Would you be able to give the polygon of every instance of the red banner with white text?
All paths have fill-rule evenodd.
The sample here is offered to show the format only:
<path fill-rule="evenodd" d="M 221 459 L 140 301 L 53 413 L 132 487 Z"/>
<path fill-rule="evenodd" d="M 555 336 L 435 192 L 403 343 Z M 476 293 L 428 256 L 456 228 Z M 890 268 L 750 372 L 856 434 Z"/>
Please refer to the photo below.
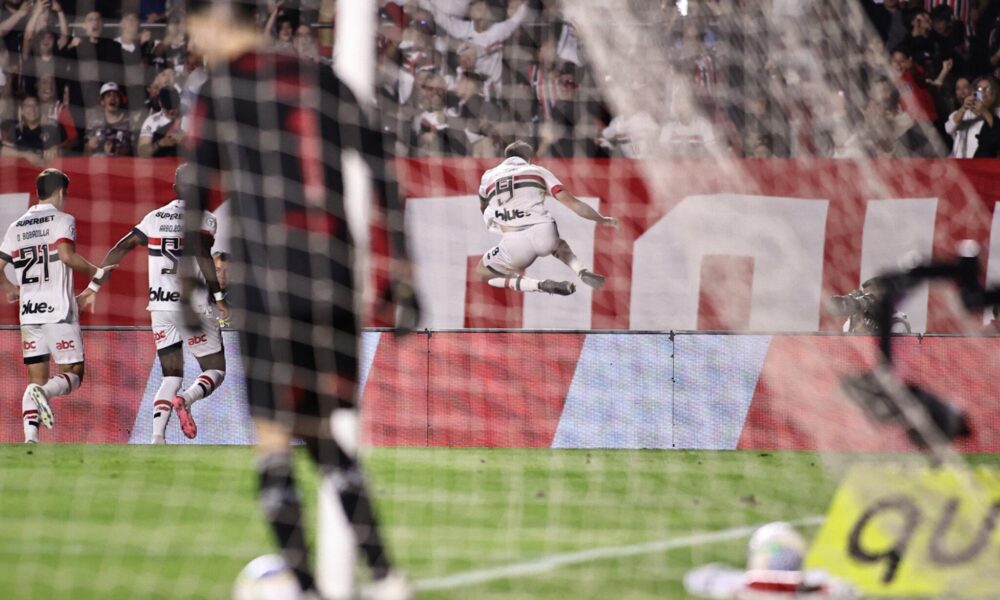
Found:
<path fill-rule="evenodd" d="M 397 173 L 407 200 L 406 217 L 425 312 L 424 325 L 431 328 L 499 327 L 580 329 L 809 331 L 838 329 L 841 319 L 823 312 L 824 297 L 846 293 L 868 277 L 916 257 L 946 257 L 960 239 L 973 239 L 983 248 L 989 279 L 1000 280 L 1000 234 L 993 208 L 1000 195 L 1000 163 L 993 161 L 743 161 L 734 169 L 720 169 L 715 163 L 647 163 L 619 160 L 541 161 L 579 198 L 622 222 L 622 229 L 598 228 L 549 200 L 562 237 L 570 243 L 583 263 L 608 277 L 602 290 L 579 285 L 577 293 L 567 298 L 509 292 L 488 287 L 474 276 L 477 261 L 500 237 L 485 230 L 476 195 L 480 175 L 496 161 L 457 159 L 407 159 L 397 161 Z M 68 209 L 78 220 L 78 252 L 95 262 L 150 210 L 172 199 L 173 160 L 81 159 L 56 162 L 72 179 Z M 104 292 L 95 314 L 82 316 L 84 325 L 146 325 L 146 257 L 135 251 L 123 263 Z M 34 201 L 33 186 L 38 169 L 24 162 L 0 159 L 0 222 L 4 227 Z M 905 307 L 915 331 L 951 331 L 959 329 L 945 289 L 918 290 Z M 539 278 L 572 279 L 567 267 L 548 257 L 538 260 L 526 273 Z M 11 304 L 0 306 L 0 324 L 17 324 L 17 311 Z"/>

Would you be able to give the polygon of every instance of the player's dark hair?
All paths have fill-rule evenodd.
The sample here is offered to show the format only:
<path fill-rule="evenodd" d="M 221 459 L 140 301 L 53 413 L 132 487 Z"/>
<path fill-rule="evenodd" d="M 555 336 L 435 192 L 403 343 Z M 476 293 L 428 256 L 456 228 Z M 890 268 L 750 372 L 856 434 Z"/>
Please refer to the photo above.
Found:
<path fill-rule="evenodd" d="M 69 179 L 62 171 L 53 168 L 49 168 L 42 171 L 36 178 L 36 188 L 39 199 L 47 199 L 53 196 L 60 190 L 68 190 L 69 183 Z"/>
<path fill-rule="evenodd" d="M 255 23 L 256 15 L 257 11 L 262 7 L 263 0 L 187 0 L 187 7 L 186 11 L 188 15 L 192 15 L 210 8 L 214 5 L 226 4 L 230 7 L 232 14 L 232 18 L 237 22 L 243 24 L 251 24 Z"/>
<path fill-rule="evenodd" d="M 516 140 L 507 146 L 504 152 L 505 158 L 518 157 L 526 161 L 530 162 L 534 155 L 534 150 L 530 144 L 521 140 Z"/>

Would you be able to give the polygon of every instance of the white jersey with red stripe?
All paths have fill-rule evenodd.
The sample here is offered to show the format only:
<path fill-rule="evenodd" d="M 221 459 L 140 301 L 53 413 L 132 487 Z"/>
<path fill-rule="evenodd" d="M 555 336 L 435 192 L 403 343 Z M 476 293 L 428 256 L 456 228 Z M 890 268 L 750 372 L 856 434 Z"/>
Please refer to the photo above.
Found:
<path fill-rule="evenodd" d="M 149 263 L 148 267 L 149 297 L 148 311 L 182 311 L 180 299 L 181 279 L 178 273 L 179 260 L 183 252 L 184 221 L 185 205 L 183 200 L 177 199 L 149 213 L 133 229 L 133 233 L 138 236 L 148 248 Z M 201 226 L 202 232 L 214 240 L 217 224 L 215 217 L 206 211 Z M 207 308 L 208 302 L 207 293 L 197 295 L 192 301 L 197 310 Z"/>
<path fill-rule="evenodd" d="M 518 157 L 510 157 L 495 167 L 485 172 L 482 177 L 479 192 L 479 197 L 489 202 L 484 214 L 484 220 L 490 230 L 500 232 L 501 226 L 517 228 L 542 223 L 555 222 L 544 203 L 547 194 L 555 196 L 562 188 L 561 182 L 549 171 L 543 167 L 532 164 Z"/>
<path fill-rule="evenodd" d="M 57 248 L 62 243 L 76 244 L 76 227 L 74 217 L 47 203 L 40 203 L 32 207 L 9 227 L 0 246 L 0 258 L 12 264 L 16 271 L 16 284 L 20 286 L 20 324 L 31 325 L 65 322 L 75 322 L 77 318 L 76 302 L 73 292 L 73 274 L 71 268 L 59 259 Z"/>

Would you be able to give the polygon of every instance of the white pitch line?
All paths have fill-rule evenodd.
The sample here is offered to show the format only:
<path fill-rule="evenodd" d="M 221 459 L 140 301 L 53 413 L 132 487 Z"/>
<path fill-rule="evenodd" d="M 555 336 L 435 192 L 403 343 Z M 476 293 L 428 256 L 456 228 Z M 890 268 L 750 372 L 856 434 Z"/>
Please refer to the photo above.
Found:
<path fill-rule="evenodd" d="M 749 537 L 761 524 L 710 532 L 704 532 L 627 546 L 613 546 L 574 552 L 544 556 L 533 560 L 492 568 L 468 571 L 437 578 L 426 579 L 415 582 L 416 588 L 423 591 L 451 589 L 479 584 L 501 579 L 524 577 L 552 571 L 565 566 L 603 560 L 661 552 L 687 547 L 697 546 Z M 794 526 L 812 526 L 821 524 L 825 518 L 821 515 L 815 515 L 788 522 Z"/>

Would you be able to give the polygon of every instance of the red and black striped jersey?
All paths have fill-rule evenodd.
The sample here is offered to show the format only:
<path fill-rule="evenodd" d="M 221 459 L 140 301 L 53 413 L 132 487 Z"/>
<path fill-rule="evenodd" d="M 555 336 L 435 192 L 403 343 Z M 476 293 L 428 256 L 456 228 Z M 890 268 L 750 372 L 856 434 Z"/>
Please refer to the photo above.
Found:
<path fill-rule="evenodd" d="M 506 159 L 499 165 L 485 172 L 482 177 L 479 192 L 480 199 L 485 200 L 488 204 L 483 216 L 487 225 L 491 230 L 499 231 L 501 227 L 518 227 L 555 221 L 544 204 L 547 195 L 555 196 L 562 188 L 560 181 L 549 171 L 543 167 L 532 164 L 518 157 L 512 157 Z"/>
<path fill-rule="evenodd" d="M 350 91 L 328 67 L 272 51 L 254 51 L 212 70 L 193 108 L 186 148 L 194 173 L 194 185 L 184 187 L 187 206 L 185 249 L 193 255 L 199 239 L 203 211 L 207 211 L 215 188 L 220 185 L 229 203 L 228 245 L 240 276 L 236 290 L 249 296 L 235 299 L 234 305 L 253 313 L 267 314 L 301 300 L 304 307 L 324 296 L 311 282 L 326 285 L 330 279 L 349 279 L 353 251 L 344 202 L 344 156 L 353 149 L 370 166 L 375 198 L 381 205 L 390 235 L 388 250 L 398 256 L 405 255 L 399 199 L 378 127 L 370 126 L 368 116 Z M 336 298 L 332 302 L 354 304 L 346 298 Z M 299 299 L 289 300 L 288 293 Z"/>

